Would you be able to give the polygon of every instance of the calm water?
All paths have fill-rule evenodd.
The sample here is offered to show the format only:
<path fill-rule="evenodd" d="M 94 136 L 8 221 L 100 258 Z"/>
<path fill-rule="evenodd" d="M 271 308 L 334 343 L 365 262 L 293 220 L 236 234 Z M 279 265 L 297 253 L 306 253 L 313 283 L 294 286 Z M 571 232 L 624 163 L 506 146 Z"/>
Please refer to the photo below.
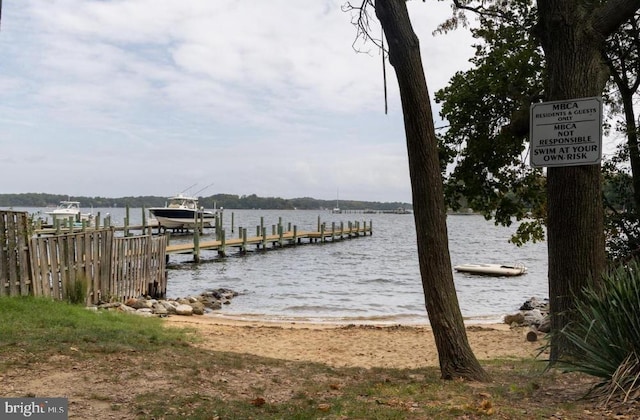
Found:
<path fill-rule="evenodd" d="M 233 248 L 228 259 L 218 259 L 215 252 L 203 251 L 201 264 L 194 264 L 188 255 L 171 255 L 168 273 L 168 297 L 181 297 L 200 293 L 211 288 L 229 288 L 242 293 L 215 315 L 253 319 L 367 323 L 428 323 L 418 265 L 415 229 L 413 215 L 371 214 L 332 214 L 328 211 L 225 210 L 223 219 L 228 238 L 238 236 L 238 226 L 246 227 L 251 236 L 262 218 L 269 229 L 281 219 L 284 225 L 297 225 L 299 230 L 316 230 L 319 217 L 330 226 L 332 222 L 365 221 L 373 223 L 374 235 L 323 244 L 307 244 L 264 252 L 254 251 L 240 257 Z M 498 321 L 505 314 L 515 312 L 523 302 L 533 296 L 544 298 L 548 296 L 546 243 L 531 244 L 518 248 L 507 241 L 517 227 L 497 227 L 477 215 L 450 215 L 447 219 L 452 265 L 468 263 L 524 263 L 528 268 L 528 274 L 517 277 L 485 277 L 454 273 L 454 280 L 463 317 L 475 321 Z M 92 209 L 103 217 L 109 212 L 115 225 L 123 225 L 125 209 Z M 142 209 L 131 209 L 130 214 L 131 224 L 140 223 Z M 172 242 L 192 240 L 190 235 L 172 235 Z M 32 212 L 45 209 L 17 209 Z M 235 232 L 231 232 L 231 213 Z"/>

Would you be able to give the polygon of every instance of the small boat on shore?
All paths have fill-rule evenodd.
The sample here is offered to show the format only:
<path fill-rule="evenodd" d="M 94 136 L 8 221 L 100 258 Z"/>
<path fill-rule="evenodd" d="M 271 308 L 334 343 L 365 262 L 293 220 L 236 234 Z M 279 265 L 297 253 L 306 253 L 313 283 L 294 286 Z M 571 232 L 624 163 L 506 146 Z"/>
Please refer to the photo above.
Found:
<path fill-rule="evenodd" d="M 527 268 L 522 264 L 517 263 L 517 264 L 465 264 L 452 267 L 458 272 L 489 276 L 517 276 L 525 274 L 527 272 Z"/>
<path fill-rule="evenodd" d="M 168 198 L 168 203 L 163 207 L 157 207 L 149 209 L 150 214 L 156 219 L 159 226 L 164 228 L 175 229 L 192 229 L 198 226 L 202 223 L 202 227 L 209 228 L 214 227 L 217 211 L 210 211 L 199 207 L 197 198 L 180 194 Z"/>

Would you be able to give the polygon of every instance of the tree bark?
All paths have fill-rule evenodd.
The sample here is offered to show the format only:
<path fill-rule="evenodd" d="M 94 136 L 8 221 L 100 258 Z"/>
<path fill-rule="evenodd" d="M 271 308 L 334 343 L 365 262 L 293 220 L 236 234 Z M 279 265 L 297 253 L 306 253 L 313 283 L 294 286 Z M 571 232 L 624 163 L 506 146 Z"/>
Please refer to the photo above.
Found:
<path fill-rule="evenodd" d="M 630 92 L 628 89 L 624 90 L 619 87 L 621 94 L 625 115 L 627 142 L 629 153 L 634 199 L 634 211 L 640 215 L 640 151 L 638 141 L 638 128 L 636 124 L 633 100 L 633 92 Z"/>
<path fill-rule="evenodd" d="M 573 318 L 576 297 L 590 279 L 598 282 L 605 268 L 604 221 L 600 164 L 581 166 L 548 168 L 548 218 L 547 223 L 549 264 L 548 268 L 552 334 L 550 360 L 554 362 L 560 359 L 568 344 L 558 332 Z M 601 95 L 608 77 L 608 71 L 602 57 L 605 37 L 634 13 L 640 5 L 637 0 L 611 0 L 594 9 L 594 2 L 586 0 L 538 0 L 539 19 L 537 32 L 546 56 L 547 72 L 546 100 L 561 100 L 597 96 Z M 632 13 L 625 17 L 623 13 Z"/>
<path fill-rule="evenodd" d="M 383 27 L 388 43 L 390 62 L 395 70 L 399 86 L 403 112 L 411 182 L 419 261 L 426 307 L 438 351 L 441 374 L 444 379 L 461 378 L 484 381 L 490 379 L 474 355 L 469 345 L 454 285 L 449 251 L 443 190 L 436 138 L 428 90 L 422 65 L 418 39 L 413 30 L 404 0 L 376 0 L 375 12 Z"/>

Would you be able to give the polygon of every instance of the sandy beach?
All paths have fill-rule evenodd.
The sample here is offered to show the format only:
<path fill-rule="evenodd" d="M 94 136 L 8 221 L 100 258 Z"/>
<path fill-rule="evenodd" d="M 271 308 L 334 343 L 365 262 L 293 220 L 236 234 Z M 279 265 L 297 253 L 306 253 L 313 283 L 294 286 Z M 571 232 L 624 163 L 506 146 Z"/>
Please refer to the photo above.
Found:
<path fill-rule="evenodd" d="M 286 360 L 318 362 L 337 367 L 355 367 L 414 368 L 426 366 L 438 366 L 438 357 L 432 332 L 429 326 L 400 326 L 346 325 L 249 321 L 206 316 L 172 316 L 163 321 L 169 326 L 193 328 L 199 340 L 197 346 L 211 350 L 241 353 Z M 545 341 L 528 342 L 525 338 L 529 328 L 512 328 L 505 324 L 473 324 L 466 327 L 467 335 L 474 353 L 479 360 L 499 358 L 535 358 Z"/>

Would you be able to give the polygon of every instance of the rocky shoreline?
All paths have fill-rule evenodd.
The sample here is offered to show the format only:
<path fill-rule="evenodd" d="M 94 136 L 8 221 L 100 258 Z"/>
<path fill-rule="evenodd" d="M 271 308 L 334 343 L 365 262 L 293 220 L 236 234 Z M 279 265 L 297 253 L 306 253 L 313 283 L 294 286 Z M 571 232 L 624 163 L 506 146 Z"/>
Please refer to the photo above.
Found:
<path fill-rule="evenodd" d="M 548 333 L 550 330 L 549 305 L 549 299 L 538 300 L 535 296 L 528 300 L 519 308 L 519 312 L 504 316 L 504 322 L 512 327 L 528 327 L 530 330 L 527 335 L 527 341 L 536 341 L 539 335 Z"/>
<path fill-rule="evenodd" d="M 223 305 L 230 304 L 232 299 L 240 294 L 227 288 L 220 288 L 206 291 L 198 296 L 191 296 L 174 299 L 155 299 L 148 297 L 131 298 L 123 302 L 102 303 L 88 308 L 95 310 L 117 311 L 145 316 L 165 317 L 171 315 L 180 315 L 185 316 L 200 315 L 221 309 Z M 513 327 L 527 327 L 531 330 L 527 337 L 528 341 L 536 341 L 539 333 L 546 333 L 550 332 L 549 311 L 549 299 L 540 299 L 533 297 L 521 305 L 519 312 L 507 315 L 503 318 L 503 322 Z"/>
<path fill-rule="evenodd" d="M 223 305 L 229 305 L 234 297 L 238 296 L 238 292 L 228 289 L 221 288 L 207 291 L 197 296 L 191 296 L 174 299 L 155 299 L 148 297 L 131 298 L 123 302 L 102 303 L 88 308 L 98 310 L 116 311 L 146 316 L 166 317 L 170 315 L 180 315 L 185 316 L 200 315 L 221 309 Z M 551 327 L 549 320 L 549 299 L 540 299 L 533 297 L 521 305 L 519 311 L 505 316 L 503 322 L 513 328 L 522 327 L 528 327 L 527 341 L 536 341 L 539 335 L 548 333 Z"/>
<path fill-rule="evenodd" d="M 148 297 L 131 298 L 123 302 L 102 303 L 89 308 L 93 310 L 99 310 L 116 311 L 145 316 L 165 317 L 171 315 L 181 315 L 185 316 L 198 315 L 203 315 L 208 312 L 221 309 L 223 305 L 230 304 L 232 299 L 238 295 L 238 293 L 229 289 L 221 288 L 204 292 L 198 296 L 192 296 L 174 299 L 155 299 Z"/>

